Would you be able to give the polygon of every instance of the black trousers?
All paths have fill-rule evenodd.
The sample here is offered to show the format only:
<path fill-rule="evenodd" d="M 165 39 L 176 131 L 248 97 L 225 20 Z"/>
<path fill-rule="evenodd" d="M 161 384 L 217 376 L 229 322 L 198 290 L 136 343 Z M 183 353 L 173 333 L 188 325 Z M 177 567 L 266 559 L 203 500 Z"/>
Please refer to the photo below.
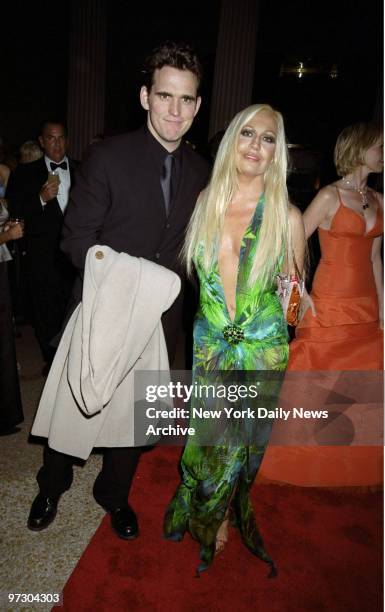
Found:
<path fill-rule="evenodd" d="M 105 508 L 121 507 L 127 503 L 130 488 L 138 464 L 141 452 L 141 447 L 125 447 L 123 448 L 108 448 L 104 449 L 102 469 L 95 481 L 93 491 L 94 497 L 98 504 Z M 51 449 L 46 444 L 43 457 L 43 465 L 36 476 L 42 495 L 50 497 L 57 497 L 70 488 L 73 477 L 73 464 L 76 458 Z"/>
<path fill-rule="evenodd" d="M 71 285 L 67 277 L 59 273 L 56 269 L 52 268 L 44 271 L 41 275 L 29 274 L 27 278 L 29 293 L 31 301 L 32 321 L 35 333 L 44 361 L 50 364 L 54 357 L 56 349 L 51 344 L 52 339 L 61 331 L 66 311 L 67 304 L 70 296 Z"/>

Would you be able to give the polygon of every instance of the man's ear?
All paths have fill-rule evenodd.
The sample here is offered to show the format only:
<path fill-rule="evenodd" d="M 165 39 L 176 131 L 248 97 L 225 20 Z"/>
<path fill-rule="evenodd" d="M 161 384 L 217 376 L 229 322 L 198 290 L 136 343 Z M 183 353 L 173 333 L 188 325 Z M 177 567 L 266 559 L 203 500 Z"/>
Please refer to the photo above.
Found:
<path fill-rule="evenodd" d="M 149 94 L 146 86 L 142 86 L 140 90 L 140 101 L 142 106 L 145 110 L 149 110 L 149 101 L 148 103 Z"/>
<path fill-rule="evenodd" d="M 41 148 L 44 149 L 44 144 L 42 136 L 40 136 L 38 137 L 39 143 Z"/>
<path fill-rule="evenodd" d="M 202 100 L 200 96 L 198 96 L 196 102 L 196 104 L 194 116 L 195 117 L 198 112 L 201 105 L 201 102 Z"/>

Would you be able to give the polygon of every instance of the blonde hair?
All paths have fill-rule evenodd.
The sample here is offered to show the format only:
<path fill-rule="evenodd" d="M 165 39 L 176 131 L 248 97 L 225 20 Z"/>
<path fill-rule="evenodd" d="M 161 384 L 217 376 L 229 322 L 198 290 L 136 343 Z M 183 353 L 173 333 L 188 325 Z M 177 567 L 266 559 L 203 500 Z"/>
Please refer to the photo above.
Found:
<path fill-rule="evenodd" d="M 367 123 L 361 122 L 349 126 L 343 129 L 337 139 L 334 151 L 334 161 L 338 175 L 342 177 L 354 171 L 359 166 L 365 163 L 365 152 L 378 141 L 382 134 L 380 126 L 372 123 Z"/>
<path fill-rule="evenodd" d="M 272 280 L 282 259 L 282 255 L 286 256 L 286 265 L 293 268 L 290 227 L 288 220 L 288 196 L 286 184 L 287 164 L 287 149 L 282 115 L 267 104 L 257 104 L 247 108 L 236 115 L 225 132 L 219 147 L 209 184 L 199 197 L 188 228 L 183 253 L 189 274 L 191 273 L 193 260 L 200 256 L 202 247 L 202 265 L 207 273 L 211 269 L 218 255 L 218 249 L 226 211 L 238 187 L 236 158 L 238 138 L 243 127 L 257 114 L 263 111 L 270 112 L 274 117 L 277 127 L 277 133 L 274 157 L 264 176 L 265 192 L 265 205 L 256 254 L 250 273 L 249 283 L 253 284 L 258 280 L 262 287 Z"/>
<path fill-rule="evenodd" d="M 20 154 L 20 163 L 27 163 L 38 160 L 43 156 L 43 152 L 36 141 L 26 141 L 21 145 L 19 150 Z"/>

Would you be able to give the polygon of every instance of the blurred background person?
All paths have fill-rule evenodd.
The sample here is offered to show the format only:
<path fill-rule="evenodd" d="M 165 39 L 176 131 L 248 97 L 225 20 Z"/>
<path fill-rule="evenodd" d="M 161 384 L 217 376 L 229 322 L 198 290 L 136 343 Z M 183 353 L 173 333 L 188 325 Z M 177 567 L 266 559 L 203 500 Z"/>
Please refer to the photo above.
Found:
<path fill-rule="evenodd" d="M 4 164 L 5 159 L 3 142 L 0 137 L 0 203 L 6 205 L 5 197 L 6 191 L 7 186 L 10 174 L 10 168 L 5 162 Z"/>
<path fill-rule="evenodd" d="M 25 245 L 24 240 L 18 240 L 10 244 L 10 250 L 12 255 L 12 259 L 8 266 L 8 270 L 14 318 L 16 325 L 29 319 L 28 314 L 28 294 L 26 286 L 24 258 L 25 258 Z M 31 162 L 41 158 L 44 155 L 37 141 L 26 141 L 19 147 L 19 162 L 22 164 Z M 21 335 L 20 328 L 15 328 L 17 337 Z"/>
<path fill-rule="evenodd" d="M 20 391 L 15 348 L 11 301 L 9 288 L 7 266 L 12 257 L 7 247 L 7 242 L 20 239 L 23 234 L 22 223 L 9 222 L 9 214 L 3 198 L 0 202 L 0 435 L 7 435 L 15 433 L 20 430 L 16 426 L 24 420 L 23 414 Z"/>
<path fill-rule="evenodd" d="M 0 163 L 0 200 L 4 199 L 5 197 L 6 189 L 10 173 L 10 170 L 8 166 L 2 163 Z"/>
<path fill-rule="evenodd" d="M 19 150 L 20 158 L 20 163 L 27 163 L 35 161 L 43 157 L 43 152 L 39 145 L 37 141 L 30 140 L 25 142 L 21 145 Z"/>
<path fill-rule="evenodd" d="M 45 362 L 42 374 L 47 374 L 55 352 L 51 342 L 61 329 L 75 273 L 74 269 L 59 247 L 64 216 L 68 201 L 69 191 L 74 180 L 74 163 L 66 156 L 67 138 L 66 128 L 62 122 L 54 119 L 45 121 L 42 125 L 39 140 L 40 145 L 44 151 L 44 157 L 28 163 L 19 164 L 9 181 L 6 195 L 9 200 L 9 207 L 12 217 L 25 219 L 25 267 L 29 294 L 31 298 L 33 327 Z"/>

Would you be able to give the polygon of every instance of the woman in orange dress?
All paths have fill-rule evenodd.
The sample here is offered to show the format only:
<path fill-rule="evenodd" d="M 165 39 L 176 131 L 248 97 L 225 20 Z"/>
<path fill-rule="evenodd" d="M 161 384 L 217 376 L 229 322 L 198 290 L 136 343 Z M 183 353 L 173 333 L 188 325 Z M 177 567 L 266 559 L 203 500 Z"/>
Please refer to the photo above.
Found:
<path fill-rule="evenodd" d="M 345 128 L 338 137 L 334 153 L 334 159 L 338 175 L 342 178 L 320 190 L 303 215 L 307 239 L 318 228 L 321 251 L 321 258 L 314 277 L 311 295 L 315 308 L 315 314 L 308 308 L 296 331 L 296 337 L 291 344 L 288 371 L 315 371 L 344 372 L 348 370 L 362 371 L 383 369 L 383 278 L 381 252 L 383 225 L 383 196 L 366 185 L 370 173 L 383 172 L 383 137 L 379 127 L 362 123 Z M 270 446 L 261 467 L 261 474 L 267 478 L 304 486 L 343 486 L 378 485 L 382 479 L 382 446 L 318 446 L 314 444 L 305 446 Z M 364 375 L 352 375 L 353 384 L 364 385 L 366 380 Z M 326 437 L 323 444 L 331 444 Z"/>

